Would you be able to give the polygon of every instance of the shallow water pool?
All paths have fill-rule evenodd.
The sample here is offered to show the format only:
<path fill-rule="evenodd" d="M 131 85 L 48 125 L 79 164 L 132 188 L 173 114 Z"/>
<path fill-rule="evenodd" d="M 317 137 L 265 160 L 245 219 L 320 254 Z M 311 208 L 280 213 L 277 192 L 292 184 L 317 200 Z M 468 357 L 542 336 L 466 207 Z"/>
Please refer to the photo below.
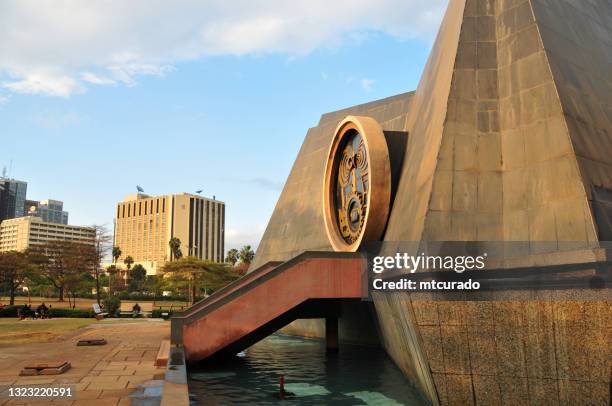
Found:
<path fill-rule="evenodd" d="M 313 405 L 420 405 L 425 404 L 402 373 L 381 348 L 346 345 L 342 345 L 337 355 L 327 355 L 323 341 L 280 335 L 272 335 L 251 347 L 233 359 L 219 364 L 202 366 L 188 370 L 190 397 L 193 405 L 222 405 L 245 404 L 255 405 L 278 404 Z M 278 399 L 279 378 L 282 374 L 285 380 L 285 391 L 295 394 L 290 398 L 282 400 Z"/>

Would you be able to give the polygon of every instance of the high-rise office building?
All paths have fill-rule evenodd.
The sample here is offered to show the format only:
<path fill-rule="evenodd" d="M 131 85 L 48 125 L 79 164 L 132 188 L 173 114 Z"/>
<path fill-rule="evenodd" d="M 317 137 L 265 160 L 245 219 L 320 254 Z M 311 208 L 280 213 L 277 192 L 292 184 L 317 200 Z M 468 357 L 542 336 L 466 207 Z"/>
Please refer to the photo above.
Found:
<path fill-rule="evenodd" d="M 69 241 L 81 243 L 91 244 L 95 243 L 96 232 L 94 228 L 59 224 L 47 222 L 38 217 L 26 216 L 18 218 L 5 220 L 0 224 L 0 252 L 4 252 L 14 250 L 21 251 L 34 246 L 44 244 L 53 241 Z"/>
<path fill-rule="evenodd" d="M 63 210 L 63 202 L 58 200 L 46 199 L 47 200 L 36 201 L 26 200 L 26 215 L 43 218 L 43 221 L 61 224 L 68 224 L 68 212 Z"/>
<path fill-rule="evenodd" d="M 1 177 L 0 178 L 0 221 L 24 216 L 26 196 L 27 183 L 22 181 Z"/>
<path fill-rule="evenodd" d="M 219 262 L 224 260 L 224 244 L 225 204 L 220 201 L 186 193 L 151 197 L 141 193 L 126 197 L 123 202 L 117 203 L 116 212 L 114 238 L 114 245 L 121 249 L 122 254 L 117 263 L 121 265 L 127 256 L 131 256 L 135 262 L 144 266 L 149 274 L 155 274 L 164 263 L 172 259 L 169 242 L 174 237 L 180 239 L 182 255 Z"/>

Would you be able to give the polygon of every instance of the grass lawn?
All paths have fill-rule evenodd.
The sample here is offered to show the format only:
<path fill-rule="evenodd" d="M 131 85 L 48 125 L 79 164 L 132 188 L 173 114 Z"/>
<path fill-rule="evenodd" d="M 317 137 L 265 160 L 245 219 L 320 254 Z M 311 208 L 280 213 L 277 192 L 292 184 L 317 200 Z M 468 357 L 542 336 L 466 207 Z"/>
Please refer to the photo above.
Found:
<path fill-rule="evenodd" d="M 42 302 L 43 302 L 56 308 L 69 308 L 69 303 L 67 298 L 64 302 L 60 302 L 55 298 L 51 298 L 31 297 L 31 303 L 33 308 L 35 308 Z M 162 308 L 164 310 L 172 309 L 181 310 L 189 306 L 188 302 L 174 301 L 163 301 L 159 300 L 154 302 L 154 309 Z M 83 309 L 91 309 L 92 304 L 96 303 L 96 299 L 80 298 L 76 298 L 76 308 Z M 15 305 L 22 305 L 29 302 L 27 297 L 15 297 Z M 0 297 L 0 303 L 7 304 L 9 303 L 9 297 Z M 142 303 L 146 301 L 139 301 L 130 299 L 125 302 L 137 302 Z"/>
<path fill-rule="evenodd" d="M 0 344 L 12 344 L 42 342 L 49 341 L 70 332 L 97 322 L 95 318 L 60 318 L 40 320 L 18 320 L 14 318 L 0 318 Z"/>

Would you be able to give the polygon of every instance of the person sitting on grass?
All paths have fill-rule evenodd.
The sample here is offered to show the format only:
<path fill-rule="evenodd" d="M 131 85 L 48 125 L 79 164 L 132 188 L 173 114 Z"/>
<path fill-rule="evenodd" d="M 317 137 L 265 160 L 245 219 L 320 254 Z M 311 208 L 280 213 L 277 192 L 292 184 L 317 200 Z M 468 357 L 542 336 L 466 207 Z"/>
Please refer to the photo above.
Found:
<path fill-rule="evenodd" d="M 49 310 L 47 306 L 46 306 L 44 302 L 42 302 L 41 305 L 38 306 L 37 310 L 38 316 L 44 319 L 45 319 L 49 317 Z"/>
<path fill-rule="evenodd" d="M 139 316 L 141 311 L 141 308 L 138 303 L 135 303 L 132 309 L 133 317 L 135 318 Z"/>

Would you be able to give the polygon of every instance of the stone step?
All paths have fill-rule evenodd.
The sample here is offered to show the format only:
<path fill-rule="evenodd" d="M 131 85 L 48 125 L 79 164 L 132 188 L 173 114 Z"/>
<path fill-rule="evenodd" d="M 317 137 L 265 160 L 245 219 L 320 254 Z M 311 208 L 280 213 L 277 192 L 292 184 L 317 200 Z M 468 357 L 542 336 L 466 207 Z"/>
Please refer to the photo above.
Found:
<path fill-rule="evenodd" d="M 162 340 L 159 350 L 157 354 L 155 362 L 155 366 L 160 367 L 165 367 L 167 364 L 169 355 L 170 347 L 170 340 Z"/>

